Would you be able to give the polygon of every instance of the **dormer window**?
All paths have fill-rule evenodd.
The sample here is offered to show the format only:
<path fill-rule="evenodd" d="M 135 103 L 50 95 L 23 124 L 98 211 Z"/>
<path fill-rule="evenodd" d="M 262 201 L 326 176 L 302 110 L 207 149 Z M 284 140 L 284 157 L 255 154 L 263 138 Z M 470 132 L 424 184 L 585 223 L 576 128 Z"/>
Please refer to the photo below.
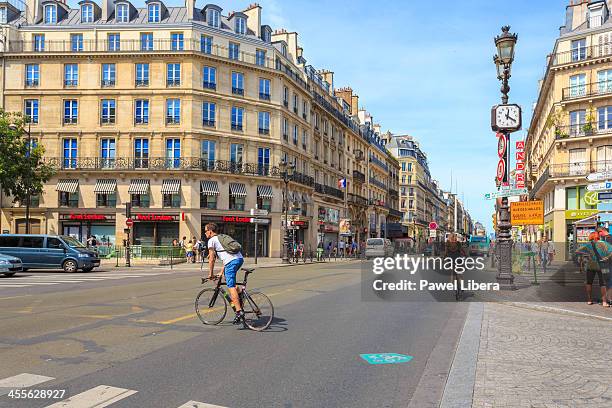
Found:
<path fill-rule="evenodd" d="M 116 7 L 116 22 L 121 23 L 125 23 L 129 22 L 129 8 L 127 4 L 118 4 Z"/>
<path fill-rule="evenodd" d="M 281 45 L 281 52 L 283 56 L 287 57 L 287 45 L 283 43 Z"/>
<path fill-rule="evenodd" d="M 244 35 L 246 32 L 246 20 L 242 17 L 236 17 L 235 22 L 235 32 L 238 34 Z"/>
<path fill-rule="evenodd" d="M 5 7 L 0 7 L 0 24 L 6 24 L 7 22 L 7 15 L 8 17 L 7 8 Z"/>
<path fill-rule="evenodd" d="M 93 9 L 93 5 L 91 4 L 83 4 L 81 8 L 81 22 L 84 23 L 92 23 L 94 20 Z"/>
<path fill-rule="evenodd" d="M 206 17 L 208 25 L 214 27 L 219 27 L 220 14 L 218 10 L 213 9 L 209 9 L 208 8 Z"/>
<path fill-rule="evenodd" d="M 153 23 L 159 23 L 160 21 L 161 9 L 160 4 L 156 3 L 155 3 L 148 5 L 148 22 Z"/>
<path fill-rule="evenodd" d="M 44 9 L 44 23 L 47 24 L 53 24 L 57 23 L 57 6 L 54 4 L 50 5 L 46 5 Z"/>
<path fill-rule="evenodd" d="M 267 43 L 270 43 L 271 41 L 271 31 L 268 27 L 264 26 L 264 27 L 262 30 L 262 40 Z"/>

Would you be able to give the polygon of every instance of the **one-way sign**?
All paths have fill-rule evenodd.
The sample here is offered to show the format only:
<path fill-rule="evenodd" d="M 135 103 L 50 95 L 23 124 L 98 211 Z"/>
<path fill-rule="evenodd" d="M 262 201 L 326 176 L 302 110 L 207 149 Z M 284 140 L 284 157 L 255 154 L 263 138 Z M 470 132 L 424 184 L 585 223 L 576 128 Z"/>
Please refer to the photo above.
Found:
<path fill-rule="evenodd" d="M 496 192 L 490 193 L 485 194 L 484 197 L 485 199 L 490 200 L 503 197 L 507 197 L 524 195 L 528 194 L 528 192 L 526 188 L 521 188 L 523 189 L 513 189 L 501 190 Z"/>

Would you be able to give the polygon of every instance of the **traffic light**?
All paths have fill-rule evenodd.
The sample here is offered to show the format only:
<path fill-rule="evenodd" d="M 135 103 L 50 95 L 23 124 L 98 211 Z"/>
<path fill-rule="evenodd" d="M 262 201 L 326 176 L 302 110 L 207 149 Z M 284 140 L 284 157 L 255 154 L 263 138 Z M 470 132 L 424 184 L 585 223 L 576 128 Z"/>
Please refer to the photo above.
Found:
<path fill-rule="evenodd" d="M 131 218 L 131 203 L 129 202 L 127 203 L 125 203 L 125 215 L 127 219 Z"/>
<path fill-rule="evenodd" d="M 493 213 L 492 216 L 493 229 L 496 230 L 497 230 L 497 214 L 495 213 Z"/>

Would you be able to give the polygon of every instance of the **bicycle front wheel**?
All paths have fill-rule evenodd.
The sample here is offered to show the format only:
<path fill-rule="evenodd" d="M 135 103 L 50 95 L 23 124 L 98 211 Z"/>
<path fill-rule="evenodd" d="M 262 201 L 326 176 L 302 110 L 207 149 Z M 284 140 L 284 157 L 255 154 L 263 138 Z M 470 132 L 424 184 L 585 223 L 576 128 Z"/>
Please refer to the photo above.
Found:
<path fill-rule="evenodd" d="M 225 318 L 227 311 L 227 302 L 220 290 L 217 294 L 215 289 L 207 288 L 201 291 L 197 296 L 195 302 L 195 310 L 200 320 L 207 325 L 217 325 Z"/>
<path fill-rule="evenodd" d="M 268 328 L 272 322 L 274 315 L 274 308 L 270 299 L 264 294 L 260 292 L 247 292 L 243 300 L 243 308 L 245 315 L 245 325 L 249 328 L 256 331 L 262 331 Z"/>

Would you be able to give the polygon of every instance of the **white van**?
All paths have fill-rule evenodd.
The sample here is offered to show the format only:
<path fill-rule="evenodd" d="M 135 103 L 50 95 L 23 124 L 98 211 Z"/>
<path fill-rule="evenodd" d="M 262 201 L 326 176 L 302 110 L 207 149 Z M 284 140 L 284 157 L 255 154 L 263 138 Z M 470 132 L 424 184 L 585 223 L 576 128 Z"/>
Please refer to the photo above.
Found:
<path fill-rule="evenodd" d="M 374 257 L 392 257 L 394 254 L 394 248 L 392 243 L 389 239 L 381 238 L 369 238 L 366 242 L 365 255 L 366 259 L 370 259 Z"/>

